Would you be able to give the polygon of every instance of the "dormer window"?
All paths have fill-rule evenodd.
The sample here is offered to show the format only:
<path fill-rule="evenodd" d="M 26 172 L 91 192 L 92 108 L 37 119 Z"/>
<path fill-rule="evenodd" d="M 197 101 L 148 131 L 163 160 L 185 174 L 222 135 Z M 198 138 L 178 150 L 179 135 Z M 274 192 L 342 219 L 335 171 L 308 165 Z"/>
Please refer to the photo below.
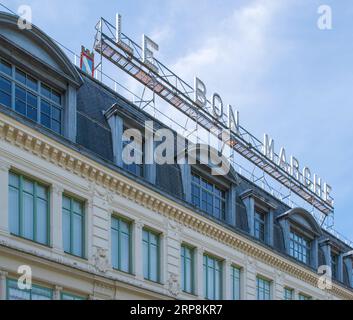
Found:
<path fill-rule="evenodd" d="M 196 207 L 200 209 L 210 215 L 218 219 L 225 220 L 226 212 L 226 193 L 224 189 L 207 179 L 194 172 L 192 174 L 192 191 L 191 189 L 192 197 L 192 204 Z"/>
<path fill-rule="evenodd" d="M 338 255 L 337 255 L 333 253 L 331 255 L 331 267 L 332 277 L 335 279 L 339 278 L 338 277 Z"/>
<path fill-rule="evenodd" d="M 256 208 L 255 210 L 254 225 L 254 236 L 259 240 L 262 242 L 265 242 L 266 236 L 266 214 L 265 212 L 261 210 Z"/>
<path fill-rule="evenodd" d="M 290 255 L 297 260 L 303 263 L 308 264 L 309 264 L 310 260 L 310 250 L 311 252 L 310 240 L 304 236 L 300 234 L 295 231 L 291 230 L 290 235 Z"/>
<path fill-rule="evenodd" d="M 59 134 L 62 134 L 62 119 L 63 111 L 61 94 L 42 82 L 33 77 L 27 73 L 1 59 L 0 62 L 0 103 L 6 107 L 10 108 L 21 114 L 27 118 L 33 121 L 41 124 L 47 128 Z"/>

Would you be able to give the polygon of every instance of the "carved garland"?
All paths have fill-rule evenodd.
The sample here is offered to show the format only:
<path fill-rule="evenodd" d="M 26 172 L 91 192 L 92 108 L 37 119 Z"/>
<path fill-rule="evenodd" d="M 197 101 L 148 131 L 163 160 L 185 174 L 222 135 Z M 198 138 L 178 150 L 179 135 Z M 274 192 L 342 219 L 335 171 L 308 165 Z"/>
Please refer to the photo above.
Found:
<path fill-rule="evenodd" d="M 220 226 L 216 226 L 205 220 L 177 207 L 173 207 L 170 203 L 164 201 L 162 198 L 158 199 L 150 194 L 145 189 L 138 190 L 139 186 L 137 184 L 133 185 L 126 179 L 119 177 L 119 174 L 108 169 L 106 170 L 94 165 L 94 162 L 84 158 L 83 156 L 73 150 L 65 151 L 65 148 L 57 147 L 51 142 L 49 138 L 44 137 L 40 138 L 23 131 L 5 120 L 0 120 L 0 138 L 22 149 L 27 151 L 79 176 L 105 188 L 112 192 L 122 196 L 160 214 L 184 225 L 198 232 L 243 252 L 272 266 L 312 285 L 316 286 L 318 282 L 318 276 L 313 273 L 302 268 L 289 263 L 282 259 L 273 255 L 266 249 L 257 247 L 224 229 L 222 230 Z M 353 293 L 334 284 L 333 285 L 331 292 L 341 297 L 348 299 L 353 299 Z"/>

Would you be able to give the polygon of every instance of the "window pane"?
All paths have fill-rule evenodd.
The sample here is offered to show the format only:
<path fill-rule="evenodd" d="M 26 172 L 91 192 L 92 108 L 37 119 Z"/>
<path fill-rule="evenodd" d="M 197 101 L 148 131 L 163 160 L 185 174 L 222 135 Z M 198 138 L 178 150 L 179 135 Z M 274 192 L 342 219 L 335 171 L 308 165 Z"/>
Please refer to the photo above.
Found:
<path fill-rule="evenodd" d="M 0 60 L 0 71 L 5 73 L 6 74 L 10 76 L 12 76 L 12 69 L 11 64 L 8 63 L 3 60 Z"/>
<path fill-rule="evenodd" d="M 0 104 L 1 104 L 5 106 L 10 108 L 12 107 L 11 104 L 12 104 L 11 99 L 11 95 L 3 92 L 3 91 L 0 90 Z"/>
<path fill-rule="evenodd" d="M 74 295 L 68 294 L 66 293 L 62 293 L 61 298 L 63 300 L 81 301 L 86 300 L 85 298 Z"/>
<path fill-rule="evenodd" d="M 51 89 L 47 86 L 43 84 L 42 83 L 41 90 L 42 95 L 50 99 L 51 99 Z"/>
<path fill-rule="evenodd" d="M 73 214 L 73 251 L 72 253 L 77 256 L 81 256 L 83 255 L 82 252 L 82 222 L 83 224 L 82 216 L 75 214 Z"/>
<path fill-rule="evenodd" d="M 30 300 L 30 291 L 20 290 L 17 285 L 17 281 L 12 280 L 8 280 L 7 282 L 8 288 L 8 300 Z"/>
<path fill-rule="evenodd" d="M 45 114 L 46 115 L 50 116 L 50 107 L 49 103 L 46 103 L 48 102 L 42 100 L 41 105 L 41 113 Z"/>
<path fill-rule="evenodd" d="M 27 76 L 27 86 L 33 90 L 36 91 L 38 91 L 38 84 L 37 80 L 29 76 Z"/>
<path fill-rule="evenodd" d="M 19 193 L 18 189 L 15 188 L 10 186 L 9 189 L 9 212 L 10 228 L 10 232 L 18 236 L 20 232 L 19 227 Z"/>
<path fill-rule="evenodd" d="M 154 245 L 150 245 L 150 280 L 157 282 L 158 280 L 158 250 L 156 246 Z"/>
<path fill-rule="evenodd" d="M 11 108 L 11 94 L 12 96 L 11 89 L 11 82 L 0 76 L 0 104 L 2 104 L 10 108 Z"/>
<path fill-rule="evenodd" d="M 112 244 L 111 242 L 112 248 L 112 264 L 114 268 L 119 269 L 119 232 L 113 229 L 112 230 Z"/>
<path fill-rule="evenodd" d="M 25 102 L 24 102 L 21 100 L 16 99 L 15 106 L 15 110 L 23 115 L 26 115 L 26 106 Z"/>
<path fill-rule="evenodd" d="M 15 79 L 24 84 L 26 84 L 26 74 L 18 69 L 16 67 Z"/>
<path fill-rule="evenodd" d="M 48 221 L 47 206 L 47 202 L 43 200 L 38 198 L 37 200 L 37 204 L 36 229 L 36 241 L 37 241 L 43 244 L 47 244 L 48 241 L 47 236 Z"/>
<path fill-rule="evenodd" d="M 52 296 L 52 294 L 51 290 L 44 288 L 37 287 L 33 287 L 32 290 L 32 300 L 51 300 Z"/>
<path fill-rule="evenodd" d="M 71 235 L 70 236 L 71 229 L 70 224 L 71 226 L 70 217 L 70 211 L 65 209 L 63 209 L 63 235 L 64 251 L 68 253 L 72 252 L 71 251 L 71 247 L 70 243 Z"/>
<path fill-rule="evenodd" d="M 33 219 L 34 204 L 33 201 L 33 195 L 24 192 L 23 197 L 23 236 L 28 239 L 33 240 L 34 240 L 33 225 L 34 220 Z"/>
<path fill-rule="evenodd" d="M 63 208 L 64 208 L 69 211 L 71 210 L 71 203 L 69 198 L 64 196 L 63 197 Z"/>
<path fill-rule="evenodd" d="M 129 235 L 124 233 L 122 233 L 121 236 L 121 271 L 127 272 L 131 271 L 129 270 L 130 262 L 130 253 L 129 255 L 130 249 L 130 242 Z"/>
<path fill-rule="evenodd" d="M 61 103 L 61 95 L 53 90 L 52 91 L 52 95 L 51 97 L 52 101 L 60 105 Z"/>
<path fill-rule="evenodd" d="M 145 279 L 149 279 L 149 256 L 148 243 L 144 241 L 143 244 L 143 261 L 144 277 Z"/>

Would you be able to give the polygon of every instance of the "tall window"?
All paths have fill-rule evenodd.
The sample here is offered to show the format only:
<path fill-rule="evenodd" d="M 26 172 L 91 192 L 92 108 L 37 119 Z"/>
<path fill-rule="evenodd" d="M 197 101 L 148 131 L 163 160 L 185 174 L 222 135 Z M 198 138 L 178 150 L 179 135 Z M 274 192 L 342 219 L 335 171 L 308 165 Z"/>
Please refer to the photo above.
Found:
<path fill-rule="evenodd" d="M 41 124 L 57 133 L 61 134 L 63 113 L 62 99 L 61 94 L 45 84 L 19 69 L 13 66 L 2 59 L 0 59 L 0 104 L 12 109 L 32 120 Z"/>
<path fill-rule="evenodd" d="M 16 280 L 7 279 L 7 300 L 52 300 L 53 296 L 53 291 L 49 289 L 43 287 L 32 285 L 32 289 L 28 290 L 22 290 L 18 288 L 18 284 Z"/>
<path fill-rule="evenodd" d="M 240 289 L 241 291 L 240 283 L 240 279 L 241 269 L 237 267 L 233 266 L 231 268 L 231 275 L 232 293 L 232 299 L 235 300 L 240 300 Z"/>
<path fill-rule="evenodd" d="M 298 297 L 299 299 L 300 300 L 304 300 L 302 301 L 307 300 L 312 300 L 312 297 L 302 293 L 300 293 Z"/>
<path fill-rule="evenodd" d="M 84 204 L 80 201 L 68 196 L 63 196 L 63 233 L 64 251 L 75 256 L 84 257 L 85 252 L 84 247 L 85 246 L 84 235 L 85 222 L 84 215 Z"/>
<path fill-rule="evenodd" d="M 9 210 L 10 232 L 15 235 L 46 245 L 49 245 L 49 191 L 47 187 L 37 182 L 18 174 L 10 172 L 9 177 Z"/>
<path fill-rule="evenodd" d="M 218 300 L 222 299 L 222 262 L 214 258 L 204 254 L 203 268 L 204 278 L 204 295 L 206 299 L 213 300 Z"/>
<path fill-rule="evenodd" d="M 206 212 L 206 213 L 219 219 L 225 220 L 226 204 L 226 192 L 214 184 L 201 177 L 198 175 L 193 173 L 192 178 L 192 201 L 193 205 L 197 207 Z"/>
<path fill-rule="evenodd" d="M 130 273 L 131 271 L 131 227 L 130 223 L 120 218 L 113 217 L 111 223 L 111 231 L 112 239 L 111 237 L 112 253 L 112 264 L 115 269 L 125 272 Z"/>
<path fill-rule="evenodd" d="M 331 257 L 331 265 L 332 277 L 335 279 L 339 278 L 338 277 L 338 256 L 334 254 L 332 254 Z"/>
<path fill-rule="evenodd" d="M 81 296 L 79 296 L 63 292 L 61 294 L 61 300 L 70 300 L 74 301 L 87 300 L 87 299 Z"/>
<path fill-rule="evenodd" d="M 191 248 L 185 245 L 184 244 L 181 248 L 181 286 L 183 291 L 187 293 L 192 294 L 194 293 L 194 271 L 193 273 L 194 265 L 194 249 Z"/>
<path fill-rule="evenodd" d="M 294 290 L 289 288 L 284 288 L 284 300 L 294 300 Z"/>
<path fill-rule="evenodd" d="M 309 264 L 310 260 L 310 244 L 309 240 L 304 237 L 293 231 L 291 231 L 290 236 L 290 255 L 299 261 L 305 263 L 305 264 Z"/>
<path fill-rule="evenodd" d="M 256 238 L 263 242 L 265 242 L 265 213 L 259 210 L 255 210 L 254 225 L 254 234 Z"/>
<path fill-rule="evenodd" d="M 257 300 L 271 300 L 271 282 L 261 277 L 257 277 Z"/>
<path fill-rule="evenodd" d="M 160 246 L 159 241 L 160 243 L 159 235 L 144 228 L 143 233 L 143 255 L 144 277 L 146 279 L 155 282 L 160 282 L 160 268 L 159 264 L 160 258 Z"/>

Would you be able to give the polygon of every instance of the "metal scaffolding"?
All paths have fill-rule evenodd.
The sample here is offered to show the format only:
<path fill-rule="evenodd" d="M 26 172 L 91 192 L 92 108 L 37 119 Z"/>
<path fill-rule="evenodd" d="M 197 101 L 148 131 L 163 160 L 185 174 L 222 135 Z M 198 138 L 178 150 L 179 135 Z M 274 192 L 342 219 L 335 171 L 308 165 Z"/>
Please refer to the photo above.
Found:
<path fill-rule="evenodd" d="M 225 125 L 206 110 L 197 106 L 193 100 L 194 94 L 194 88 L 188 84 L 155 58 L 152 66 L 143 62 L 142 48 L 124 34 L 122 34 L 122 42 L 116 42 L 116 28 L 102 17 L 96 26 L 96 32 L 94 48 L 100 55 L 108 60 L 149 89 L 169 104 L 184 114 L 195 123 L 196 126 L 200 126 L 220 139 L 222 132 L 227 129 Z M 270 160 L 263 155 L 263 143 L 245 129 L 241 125 L 238 133 L 232 132 L 230 138 L 227 142 L 228 146 L 265 173 L 287 188 L 290 192 L 295 194 L 304 200 L 326 216 L 333 214 L 334 209 L 332 205 L 325 201 L 318 195 L 308 188 L 300 181 L 293 178 L 288 171 L 276 164 L 279 158 L 277 154 L 274 155 L 274 161 Z"/>

